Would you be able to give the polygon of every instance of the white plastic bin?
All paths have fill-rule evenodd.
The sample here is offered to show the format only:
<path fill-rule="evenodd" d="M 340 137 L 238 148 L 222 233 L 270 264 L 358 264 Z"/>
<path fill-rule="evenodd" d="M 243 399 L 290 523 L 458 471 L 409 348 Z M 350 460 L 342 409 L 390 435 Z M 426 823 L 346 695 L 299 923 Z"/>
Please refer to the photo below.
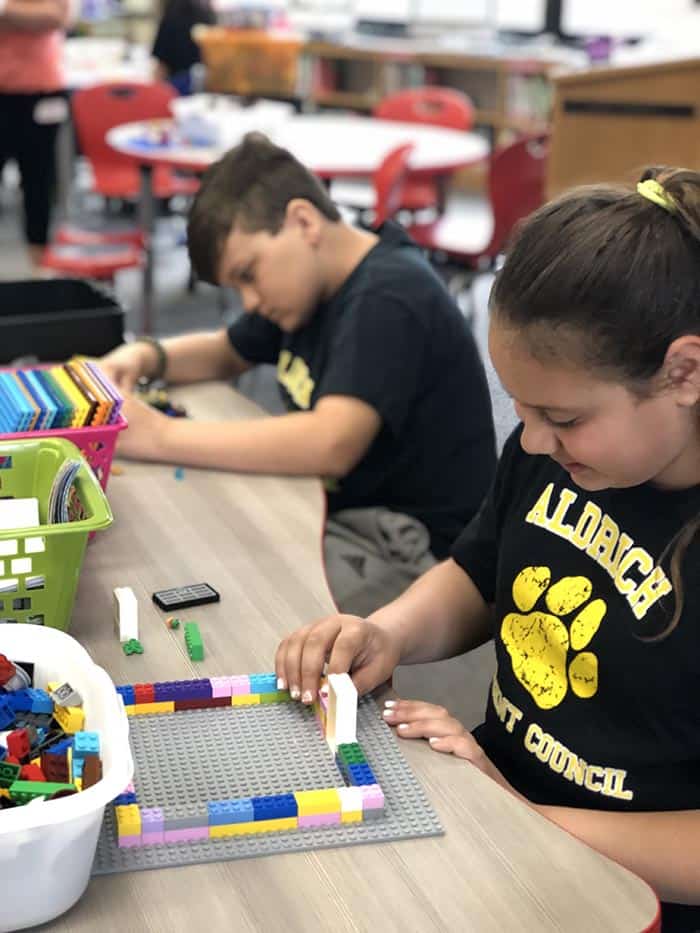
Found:
<path fill-rule="evenodd" d="M 83 792 L 56 800 L 0 811 L 0 932 L 5 933 L 48 921 L 66 911 L 80 898 L 88 883 L 105 805 L 122 792 L 133 776 L 133 762 L 128 739 L 128 722 L 122 702 L 106 672 L 94 663 L 83 647 L 73 638 L 59 630 L 27 624 L 0 624 L 0 652 L 12 660 L 34 662 L 34 685 L 44 687 L 49 680 L 68 681 L 83 697 L 87 729 L 100 732 L 103 779 Z"/>

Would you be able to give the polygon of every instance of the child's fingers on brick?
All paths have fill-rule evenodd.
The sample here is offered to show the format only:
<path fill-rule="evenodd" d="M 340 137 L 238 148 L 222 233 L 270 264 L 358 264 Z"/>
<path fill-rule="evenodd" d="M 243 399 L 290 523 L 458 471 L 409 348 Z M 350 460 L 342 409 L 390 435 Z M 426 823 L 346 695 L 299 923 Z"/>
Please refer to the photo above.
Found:
<path fill-rule="evenodd" d="M 301 647 L 299 666 L 301 697 L 302 703 L 312 703 L 316 696 L 326 660 L 331 653 L 333 646 L 342 627 L 342 616 L 333 616 L 314 625 L 307 631 Z"/>
<path fill-rule="evenodd" d="M 280 687 L 280 689 L 288 688 L 293 699 L 299 699 L 301 695 L 301 661 L 304 645 L 308 632 L 312 629 L 313 625 L 308 625 L 292 633 L 283 640 L 278 647 L 275 659 L 275 670 L 280 684 L 284 683 L 286 687 Z"/>

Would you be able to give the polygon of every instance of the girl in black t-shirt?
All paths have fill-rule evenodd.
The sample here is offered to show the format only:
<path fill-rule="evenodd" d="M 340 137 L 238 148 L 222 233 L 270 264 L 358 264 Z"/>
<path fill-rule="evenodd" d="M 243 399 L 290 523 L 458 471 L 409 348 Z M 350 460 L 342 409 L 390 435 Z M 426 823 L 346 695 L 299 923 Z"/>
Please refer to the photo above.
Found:
<path fill-rule="evenodd" d="M 494 484 L 481 509 L 454 546 L 451 558 L 428 572 L 401 597 L 364 620 L 338 615 L 299 630 L 280 643 L 275 664 L 280 683 L 304 702 L 313 702 L 325 659 L 330 671 L 351 671 L 359 690 L 366 692 L 389 678 L 396 665 L 449 658 L 493 639 L 498 663 L 483 724 L 472 734 L 443 709 L 419 701 L 389 701 L 383 715 L 402 737 L 428 739 L 435 750 L 463 757 L 532 808 L 648 881 L 663 902 L 663 930 L 700 930 L 700 298 L 700 172 L 656 168 L 647 171 L 635 190 L 592 186 L 573 190 L 535 212 L 519 229 L 492 292 L 489 352 L 522 422 L 505 447 Z"/>

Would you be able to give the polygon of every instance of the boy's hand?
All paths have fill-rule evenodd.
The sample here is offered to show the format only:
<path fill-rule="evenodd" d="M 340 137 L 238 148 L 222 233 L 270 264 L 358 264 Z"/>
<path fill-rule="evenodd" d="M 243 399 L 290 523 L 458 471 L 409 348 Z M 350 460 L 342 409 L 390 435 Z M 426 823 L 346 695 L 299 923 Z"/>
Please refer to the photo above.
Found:
<path fill-rule="evenodd" d="M 278 647 L 275 660 L 275 669 L 281 689 L 289 688 L 292 697 L 308 704 L 314 702 L 326 660 L 328 673 L 350 673 L 359 693 L 364 694 L 389 679 L 400 660 L 400 646 L 387 630 L 373 623 L 351 615 L 335 615 L 299 629 L 285 638 Z"/>
<path fill-rule="evenodd" d="M 147 376 L 154 371 L 158 361 L 156 351 L 147 343 L 137 341 L 129 344 L 124 344 L 98 360 L 99 367 L 112 382 L 123 392 L 132 392 L 140 377 Z"/>
<path fill-rule="evenodd" d="M 491 761 L 469 731 L 443 707 L 426 702 L 399 699 L 386 701 L 383 718 L 390 725 L 396 727 L 397 735 L 402 738 L 421 738 L 428 739 L 431 748 L 436 751 L 449 754 L 468 761 L 519 799 L 523 799 Z"/>
<path fill-rule="evenodd" d="M 161 440 L 170 423 L 169 417 L 138 399 L 126 394 L 121 411 L 128 423 L 128 428 L 120 433 L 117 445 L 117 455 L 131 459 L 152 461 L 161 459 L 163 456 Z"/>

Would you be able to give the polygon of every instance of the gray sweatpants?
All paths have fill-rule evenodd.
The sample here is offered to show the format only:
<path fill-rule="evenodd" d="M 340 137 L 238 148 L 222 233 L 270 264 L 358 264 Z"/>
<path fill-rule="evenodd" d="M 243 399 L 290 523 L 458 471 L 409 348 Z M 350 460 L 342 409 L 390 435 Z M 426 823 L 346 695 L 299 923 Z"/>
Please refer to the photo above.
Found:
<path fill-rule="evenodd" d="M 343 510 L 333 514 L 327 521 L 324 539 L 324 551 L 326 576 L 339 611 L 364 617 L 399 596 L 411 583 L 435 564 L 436 560 L 430 550 L 430 538 L 427 528 L 417 519 L 382 507 Z"/>

